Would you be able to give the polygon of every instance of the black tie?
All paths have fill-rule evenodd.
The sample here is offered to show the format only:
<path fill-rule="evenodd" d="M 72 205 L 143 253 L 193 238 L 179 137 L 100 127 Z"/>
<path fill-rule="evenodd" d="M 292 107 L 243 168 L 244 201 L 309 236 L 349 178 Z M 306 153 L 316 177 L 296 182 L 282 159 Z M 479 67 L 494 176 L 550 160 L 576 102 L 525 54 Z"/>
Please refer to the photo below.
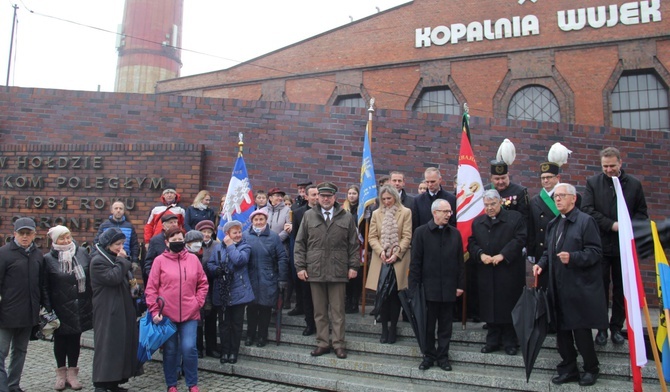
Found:
<path fill-rule="evenodd" d="M 328 211 L 324 212 L 325 216 L 325 221 L 328 226 L 330 225 L 331 221 L 330 217 L 330 213 L 331 212 Z"/>

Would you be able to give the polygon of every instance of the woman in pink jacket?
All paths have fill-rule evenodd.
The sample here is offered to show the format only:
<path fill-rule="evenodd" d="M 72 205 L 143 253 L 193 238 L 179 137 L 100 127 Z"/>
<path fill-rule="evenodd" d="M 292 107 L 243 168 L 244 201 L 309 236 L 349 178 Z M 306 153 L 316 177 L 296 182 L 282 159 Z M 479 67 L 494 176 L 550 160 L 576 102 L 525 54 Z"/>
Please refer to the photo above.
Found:
<path fill-rule="evenodd" d="M 197 324 L 200 317 L 200 309 L 204 304 L 208 288 L 208 281 L 199 259 L 185 249 L 184 234 L 180 228 L 174 228 L 167 231 L 166 236 L 166 244 L 168 249 L 154 260 L 145 291 L 148 310 L 152 314 L 154 323 L 159 323 L 164 316 L 170 319 L 177 327 L 177 332 L 165 343 L 163 351 L 163 364 L 165 381 L 169 392 L 177 392 L 177 367 L 180 352 L 183 360 L 182 368 L 189 392 L 200 392 L 197 385 L 198 379 L 197 371 L 198 364 L 196 340 Z M 158 297 L 162 297 L 165 301 L 163 312 L 159 314 L 160 306 L 156 301 Z"/>

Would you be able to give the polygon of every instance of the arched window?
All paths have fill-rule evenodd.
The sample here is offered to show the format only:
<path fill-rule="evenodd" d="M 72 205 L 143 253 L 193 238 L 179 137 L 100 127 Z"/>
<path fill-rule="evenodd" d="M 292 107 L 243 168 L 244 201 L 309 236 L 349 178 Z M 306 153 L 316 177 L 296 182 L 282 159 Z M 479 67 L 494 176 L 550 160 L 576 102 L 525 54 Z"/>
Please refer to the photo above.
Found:
<path fill-rule="evenodd" d="M 334 106 L 347 107 L 352 107 L 365 108 L 366 106 L 365 101 L 360 94 L 354 94 L 352 95 L 347 95 L 339 96 L 335 101 Z"/>
<path fill-rule="evenodd" d="M 560 122 L 560 112 L 558 102 L 553 93 L 548 89 L 542 86 L 529 86 L 521 89 L 515 93 L 510 102 L 508 109 L 507 119 L 553 122 Z"/>
<path fill-rule="evenodd" d="M 418 99 L 414 106 L 414 110 L 427 113 L 449 114 L 456 115 L 460 115 L 461 113 L 458 101 L 450 89 L 445 87 L 441 87 L 435 88 L 424 89 Z"/>
<path fill-rule="evenodd" d="M 668 90 L 661 83 L 655 75 L 650 73 L 636 74 L 622 75 L 611 94 L 612 116 L 612 126 L 617 127 L 633 129 L 669 131 Z"/>

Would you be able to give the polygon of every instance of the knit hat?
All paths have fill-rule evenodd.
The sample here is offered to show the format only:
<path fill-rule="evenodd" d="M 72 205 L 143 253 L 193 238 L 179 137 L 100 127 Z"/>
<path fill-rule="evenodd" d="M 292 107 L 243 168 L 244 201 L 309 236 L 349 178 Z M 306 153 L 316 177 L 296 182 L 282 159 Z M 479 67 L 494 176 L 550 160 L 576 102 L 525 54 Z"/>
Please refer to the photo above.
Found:
<path fill-rule="evenodd" d="M 104 248 L 108 248 L 111 245 L 120 240 L 125 240 L 126 236 L 120 229 L 115 227 L 111 227 L 103 232 L 99 237 L 98 242 L 99 245 Z"/>
<path fill-rule="evenodd" d="M 203 220 L 196 225 L 195 229 L 199 231 L 206 230 L 204 229 L 209 229 L 213 232 L 216 232 L 214 223 L 210 220 Z"/>
<path fill-rule="evenodd" d="M 60 236 L 67 233 L 70 233 L 70 230 L 66 227 L 61 225 L 57 225 L 49 229 L 48 233 L 47 233 L 51 240 L 55 243 Z"/>
<path fill-rule="evenodd" d="M 267 220 L 268 216 L 268 213 L 264 208 L 262 209 L 256 210 L 253 212 L 251 214 L 249 219 L 253 221 L 253 217 L 260 214 L 260 215 L 264 215 Z"/>
<path fill-rule="evenodd" d="M 203 242 L 204 238 L 201 232 L 196 230 L 189 230 L 191 231 L 187 232 L 184 238 L 184 242 L 188 244 L 188 243 L 195 242 Z"/>
<path fill-rule="evenodd" d="M 242 223 L 236 220 L 233 220 L 228 222 L 224 225 L 222 230 L 225 235 L 231 228 L 238 226 L 241 228 L 243 227 Z"/>
<path fill-rule="evenodd" d="M 271 196 L 275 194 L 280 194 L 282 197 L 286 195 L 287 194 L 278 188 L 276 186 L 275 188 L 271 188 L 267 193 L 268 196 Z"/>

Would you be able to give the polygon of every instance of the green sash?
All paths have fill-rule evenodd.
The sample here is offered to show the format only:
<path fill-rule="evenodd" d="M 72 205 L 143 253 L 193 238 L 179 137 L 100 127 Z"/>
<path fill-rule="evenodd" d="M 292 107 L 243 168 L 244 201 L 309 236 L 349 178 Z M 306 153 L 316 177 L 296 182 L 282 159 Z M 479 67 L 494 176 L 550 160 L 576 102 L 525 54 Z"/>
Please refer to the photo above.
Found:
<path fill-rule="evenodd" d="M 546 192 L 544 188 L 541 189 L 540 196 L 541 198 L 547 206 L 554 214 L 556 217 L 560 213 L 555 204 L 555 202 L 551 196 Z"/>

